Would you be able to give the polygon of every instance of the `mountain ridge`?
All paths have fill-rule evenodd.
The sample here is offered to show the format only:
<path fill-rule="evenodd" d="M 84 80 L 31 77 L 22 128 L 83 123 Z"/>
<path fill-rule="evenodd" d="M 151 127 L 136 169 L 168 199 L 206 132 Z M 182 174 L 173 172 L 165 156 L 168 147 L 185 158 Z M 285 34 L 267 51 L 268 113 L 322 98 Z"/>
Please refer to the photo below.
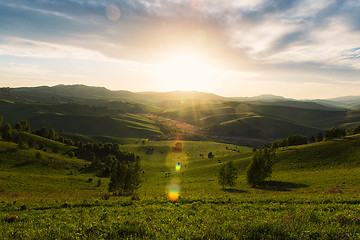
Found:
<path fill-rule="evenodd" d="M 328 109 L 332 108 L 337 110 L 340 109 L 347 109 L 360 110 L 360 96 L 348 96 L 325 99 L 310 99 L 304 100 L 288 98 L 281 96 L 269 94 L 262 94 L 258 96 L 248 97 L 226 97 L 213 93 L 209 93 L 197 91 L 186 91 L 150 92 L 133 92 L 126 90 L 110 90 L 104 87 L 96 86 L 89 86 L 81 84 L 68 85 L 60 84 L 61 85 L 49 86 L 25 87 L 10 88 L 6 87 L 0 88 L 0 99 L 11 100 L 16 100 L 37 102 L 42 102 L 44 97 L 47 100 L 51 98 L 53 102 L 70 102 L 74 99 L 69 98 L 83 99 L 94 98 L 108 99 L 138 103 L 143 102 L 155 103 L 163 101 L 185 99 L 192 100 L 205 99 L 209 101 L 226 101 L 255 102 L 259 104 L 289 105 L 294 104 L 302 108 L 312 108 L 319 109 L 324 108 Z M 34 96 L 34 92 L 39 95 Z"/>

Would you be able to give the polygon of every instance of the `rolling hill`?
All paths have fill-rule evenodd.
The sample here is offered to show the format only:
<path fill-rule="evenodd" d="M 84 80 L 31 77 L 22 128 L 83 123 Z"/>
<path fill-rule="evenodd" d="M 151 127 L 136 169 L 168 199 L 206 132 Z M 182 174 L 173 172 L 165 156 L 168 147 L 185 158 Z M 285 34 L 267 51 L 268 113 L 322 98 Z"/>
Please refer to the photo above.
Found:
<path fill-rule="evenodd" d="M 179 130 L 176 135 L 191 136 L 195 133 L 205 138 L 209 136 L 213 139 L 251 146 L 258 146 L 265 142 L 286 137 L 291 134 L 315 135 L 319 132 L 335 126 L 343 126 L 348 127 L 357 125 L 360 121 L 360 111 L 346 109 L 349 105 L 339 105 L 340 102 L 351 101 L 352 106 L 356 105 L 357 97 L 317 101 L 302 101 L 270 95 L 264 95 L 248 98 L 227 98 L 208 93 L 175 91 L 162 93 L 150 92 L 133 93 L 128 91 L 111 91 L 105 88 L 80 85 L 59 85 L 54 87 L 14 88 L 0 88 L 0 114 L 4 116 L 5 120 L 13 124 L 22 119 L 27 119 L 34 130 L 46 126 L 69 133 L 77 133 L 89 136 L 95 135 L 104 137 L 108 136 L 120 138 L 156 138 L 175 131 L 167 131 L 165 126 Z M 143 117 L 152 115 L 151 119 Z M 180 126 L 187 124 L 186 129 Z M 176 136 L 167 136 L 168 139 Z"/>
<path fill-rule="evenodd" d="M 15 126 L 16 122 L 22 119 L 26 119 L 30 125 L 32 129 L 40 129 L 45 126 L 62 132 L 83 134 L 90 136 L 94 135 L 120 137 L 132 137 L 136 138 L 144 136 L 150 137 L 163 134 L 156 125 L 154 121 L 138 115 L 129 113 L 119 113 L 123 111 L 120 111 L 103 107 L 74 104 L 54 104 L 32 103 L 0 101 L 0 113 L 4 115 L 6 121 Z"/>

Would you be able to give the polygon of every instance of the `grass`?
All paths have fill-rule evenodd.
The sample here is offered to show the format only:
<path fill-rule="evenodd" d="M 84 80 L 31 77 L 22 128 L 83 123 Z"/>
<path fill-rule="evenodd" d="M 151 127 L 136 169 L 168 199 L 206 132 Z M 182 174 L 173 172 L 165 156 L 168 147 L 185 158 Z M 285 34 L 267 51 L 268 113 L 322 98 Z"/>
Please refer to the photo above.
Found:
<path fill-rule="evenodd" d="M 29 203 L 20 201 L 16 202 L 0 202 L 0 209 L 6 214 L 1 214 L 4 219 L 15 214 L 19 217 L 19 221 L 10 223 L 4 221 L 0 222 L 0 235 L 4 236 L 9 239 L 49 239 L 53 238 L 68 239 L 206 239 L 357 239 L 359 235 L 359 228 L 360 223 L 358 203 L 350 199 L 342 199 L 330 198 L 319 200 L 284 198 L 278 199 L 260 198 L 254 199 L 190 199 L 183 199 L 175 203 L 164 200 L 151 200 L 133 201 L 129 199 L 112 199 L 108 200 L 92 199 L 81 201 L 46 201 Z"/>
<path fill-rule="evenodd" d="M 251 188 L 246 183 L 245 170 L 251 159 L 253 149 L 227 144 L 196 141 L 148 141 L 144 139 L 130 139 L 119 148 L 140 155 L 144 172 L 143 177 L 144 181 L 138 192 L 138 198 L 108 196 L 106 191 L 108 180 L 102 178 L 100 188 L 96 184 L 98 179 L 93 172 L 83 170 L 87 162 L 80 159 L 71 159 L 64 155 L 69 146 L 64 145 L 60 154 L 44 153 L 44 158 L 35 163 L 18 166 L 28 156 L 33 156 L 35 149 L 19 149 L 17 145 L 0 141 L 0 158 L 5 164 L 1 164 L 0 185 L 0 235 L 5 239 L 47 239 L 51 238 L 68 239 L 259 239 L 358 239 L 360 235 L 360 184 L 360 167 L 358 161 L 360 135 L 343 139 L 282 149 L 278 150 L 272 176 L 261 188 Z M 222 189 L 217 182 L 217 172 L 221 164 L 231 159 L 241 171 L 235 187 Z M 170 201 L 165 190 L 174 177 L 181 185 L 180 198 L 176 201 Z M 72 164 L 78 168 L 77 174 L 69 175 L 71 170 L 66 167 Z M 174 147 L 176 142 L 182 142 L 182 151 L 176 151 Z M 180 171 L 175 171 L 175 166 L 179 161 L 182 167 Z M 17 216 L 19 221 L 9 222 L 10 216 Z M 208 158 L 209 151 L 214 154 L 215 158 Z M 16 152 L 6 152 L 6 149 L 17 149 Z M 51 156 L 56 164 L 49 164 Z M 153 149 L 150 155 L 148 149 Z"/>

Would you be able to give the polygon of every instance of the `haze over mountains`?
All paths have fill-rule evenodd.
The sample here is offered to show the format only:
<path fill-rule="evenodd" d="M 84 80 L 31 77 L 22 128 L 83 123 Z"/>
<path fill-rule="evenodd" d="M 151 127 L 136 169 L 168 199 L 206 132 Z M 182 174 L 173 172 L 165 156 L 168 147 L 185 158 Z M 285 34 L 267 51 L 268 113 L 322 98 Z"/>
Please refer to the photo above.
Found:
<path fill-rule="evenodd" d="M 228 98 L 209 93 L 176 91 L 172 92 L 145 92 L 113 91 L 100 87 L 91 87 L 83 85 L 59 85 L 54 87 L 40 86 L 42 87 L 0 88 L 0 114 L 4 116 L 5 120 L 13 124 L 22 119 L 27 119 L 34 130 L 47 126 L 71 135 L 77 133 L 82 134 L 87 137 L 111 137 L 120 139 L 126 137 L 144 137 L 161 139 L 173 137 L 194 139 L 203 138 L 208 138 L 251 146 L 257 145 L 293 134 L 314 135 L 331 127 L 340 126 L 347 128 L 360 123 L 360 97 L 356 96 L 336 98 L 323 100 L 297 100 L 271 95 L 263 95 L 255 97 L 236 97 Z"/>

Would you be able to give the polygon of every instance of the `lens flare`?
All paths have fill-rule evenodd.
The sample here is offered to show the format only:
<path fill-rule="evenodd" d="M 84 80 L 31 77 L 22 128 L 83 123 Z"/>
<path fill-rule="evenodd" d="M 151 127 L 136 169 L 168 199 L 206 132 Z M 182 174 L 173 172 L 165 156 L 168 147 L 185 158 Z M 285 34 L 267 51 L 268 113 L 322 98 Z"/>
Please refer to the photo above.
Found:
<path fill-rule="evenodd" d="M 167 187 L 168 195 L 168 196 L 171 201 L 175 201 L 179 198 L 180 194 L 180 182 L 179 180 L 175 178 L 176 179 L 172 179 L 170 183 L 169 183 Z"/>
<path fill-rule="evenodd" d="M 175 166 L 175 170 L 178 171 L 182 170 L 181 169 L 181 164 L 179 161 Z"/>
<path fill-rule="evenodd" d="M 116 6 L 115 5 L 111 5 L 106 7 L 106 14 L 108 18 L 108 19 L 115 22 L 119 20 L 121 15 L 120 9 Z"/>

